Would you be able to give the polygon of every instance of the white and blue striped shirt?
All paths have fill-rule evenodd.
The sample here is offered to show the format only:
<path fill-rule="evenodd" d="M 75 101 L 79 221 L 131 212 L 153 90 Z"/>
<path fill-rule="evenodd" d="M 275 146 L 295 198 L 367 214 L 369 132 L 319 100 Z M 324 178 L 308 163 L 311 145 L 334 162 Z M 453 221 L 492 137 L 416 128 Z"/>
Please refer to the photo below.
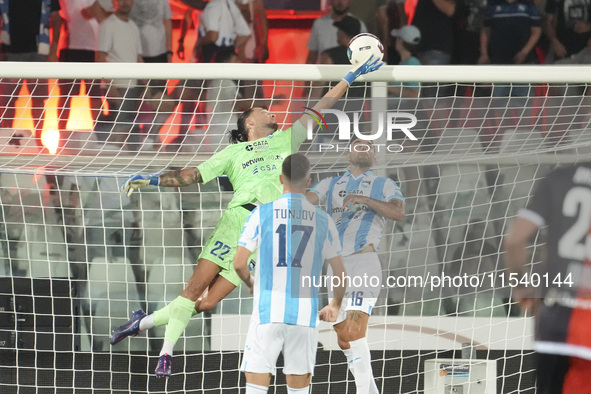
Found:
<path fill-rule="evenodd" d="M 326 209 L 335 221 L 339 233 L 340 241 L 343 246 L 343 256 L 350 255 L 363 249 L 368 245 L 372 245 L 377 249 L 382 237 L 387 220 L 385 217 L 379 215 L 366 205 L 358 205 L 346 211 L 343 208 L 343 202 L 346 197 L 351 194 L 366 196 L 379 201 L 389 202 L 393 199 L 405 200 L 399 187 L 392 179 L 375 176 L 369 171 L 357 177 L 347 171 L 343 176 L 324 178 L 310 190 L 318 195 L 320 204 L 326 204 Z"/>
<path fill-rule="evenodd" d="M 254 277 L 254 290 L 253 319 L 257 319 L 259 324 L 278 323 L 315 327 L 318 323 L 318 286 L 311 286 L 310 283 L 319 283 L 324 260 L 341 255 L 341 248 L 336 227 L 329 214 L 309 203 L 303 194 L 288 193 L 283 195 L 277 200 L 255 208 L 245 222 L 239 244 L 251 251 L 257 250 L 257 264 Z M 316 278 L 316 282 L 311 281 L 303 278 Z"/>

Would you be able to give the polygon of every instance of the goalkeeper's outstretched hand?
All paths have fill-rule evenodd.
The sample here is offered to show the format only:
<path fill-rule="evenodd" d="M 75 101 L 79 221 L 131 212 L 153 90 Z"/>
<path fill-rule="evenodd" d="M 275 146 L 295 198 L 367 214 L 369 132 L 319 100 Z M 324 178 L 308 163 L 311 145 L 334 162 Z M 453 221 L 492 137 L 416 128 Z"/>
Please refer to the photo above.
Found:
<path fill-rule="evenodd" d="M 364 75 L 370 72 L 372 72 L 380 68 L 384 64 L 383 61 L 371 55 L 365 62 L 358 66 L 352 69 L 343 79 L 350 86 L 359 76 Z"/>
<path fill-rule="evenodd" d="M 135 190 L 149 185 L 158 186 L 159 184 L 159 175 L 158 174 L 154 175 L 133 175 L 127 178 L 125 182 L 122 183 L 121 188 L 121 193 L 126 195 L 129 197 Z"/>

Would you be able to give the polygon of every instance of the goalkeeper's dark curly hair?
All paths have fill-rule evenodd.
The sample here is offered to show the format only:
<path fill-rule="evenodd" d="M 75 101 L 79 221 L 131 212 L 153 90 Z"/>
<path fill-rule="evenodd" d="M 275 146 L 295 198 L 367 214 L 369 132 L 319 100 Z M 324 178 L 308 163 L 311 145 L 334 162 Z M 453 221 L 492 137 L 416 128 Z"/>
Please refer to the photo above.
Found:
<path fill-rule="evenodd" d="M 250 115 L 253 111 L 254 107 L 243 112 L 238 119 L 237 124 L 237 129 L 230 130 L 229 142 L 232 144 L 248 141 L 248 132 L 246 128 L 246 123 L 245 125 L 246 120 Z"/>

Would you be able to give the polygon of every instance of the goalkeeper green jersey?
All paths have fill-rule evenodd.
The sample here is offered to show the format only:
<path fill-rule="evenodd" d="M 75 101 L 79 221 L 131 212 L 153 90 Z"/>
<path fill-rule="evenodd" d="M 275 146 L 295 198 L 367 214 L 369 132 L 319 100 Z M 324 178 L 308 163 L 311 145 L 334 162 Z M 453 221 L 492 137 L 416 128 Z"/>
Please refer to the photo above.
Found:
<path fill-rule="evenodd" d="M 280 130 L 267 137 L 252 141 L 230 145 L 214 155 L 197 167 L 201 174 L 204 184 L 218 176 L 227 175 L 234 188 L 234 196 L 227 207 L 231 208 L 251 203 L 256 205 L 268 203 L 277 199 L 282 195 L 282 186 L 279 179 L 282 169 L 283 160 L 289 155 L 296 152 L 306 137 L 306 129 L 300 122 L 296 122 L 291 128 L 282 131 Z"/>

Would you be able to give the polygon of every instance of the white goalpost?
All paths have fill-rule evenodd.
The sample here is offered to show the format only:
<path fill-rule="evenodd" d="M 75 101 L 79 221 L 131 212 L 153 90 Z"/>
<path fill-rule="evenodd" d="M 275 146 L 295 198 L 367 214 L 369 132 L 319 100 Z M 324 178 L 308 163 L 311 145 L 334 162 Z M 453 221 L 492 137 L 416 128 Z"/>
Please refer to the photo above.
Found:
<path fill-rule="evenodd" d="M 348 71 L 348 66 L 224 64 L 138 64 L 4 63 L 0 75 L 0 380 L 0 392 L 168 392 L 239 393 L 245 382 L 238 371 L 253 302 L 246 288 L 237 288 L 211 312 L 195 316 L 175 348 L 172 377 L 163 381 L 152 376 L 164 331 L 159 327 L 110 347 L 108 336 L 138 308 L 152 312 L 178 296 L 193 271 L 197 257 L 233 194 L 227 178 L 180 189 L 148 187 L 128 198 L 119 194 L 119 186 L 128 175 L 157 173 L 197 165 L 228 145 L 228 135 L 243 109 L 263 105 L 276 114 L 281 129 L 286 128 L 311 108 L 316 100 Z M 526 205 L 538 181 L 553 167 L 591 159 L 591 101 L 585 90 L 591 79 L 587 66 L 386 66 L 362 79 L 332 110 L 313 115 L 316 121 L 308 124 L 311 137 L 299 149 L 312 160 L 314 181 L 346 171 L 347 137 L 358 131 L 375 137 L 377 161 L 373 172 L 396 180 L 406 198 L 406 221 L 389 225 L 378 250 L 385 285 L 370 319 L 368 335 L 374 374 L 381 393 L 534 393 L 533 318 L 525 314 L 512 299 L 510 279 L 504 268 L 501 238 L 521 207 Z M 316 370 L 312 382 L 312 393 L 354 392 L 354 383 L 330 325 L 322 324 Z M 50 86 L 41 121 L 32 118 L 29 94 L 6 88 L 27 78 Z M 434 97 L 393 97 L 393 85 L 404 91 L 418 88 L 409 81 L 435 92 Z M 532 273 L 541 259 L 545 239 L 540 235 L 531 248 Z M 93 108 L 87 94 L 90 84 L 101 84 L 100 108 Z M 83 92 L 66 100 L 72 79 L 82 80 Z M 282 374 L 274 378 L 272 392 L 286 392 Z M 497 96 L 499 85 L 512 94 L 508 97 Z M 242 163 L 264 172 L 264 164 Z M 16 106 L 12 119 L 7 106 Z M 63 111 L 70 100 L 71 111 Z"/>

